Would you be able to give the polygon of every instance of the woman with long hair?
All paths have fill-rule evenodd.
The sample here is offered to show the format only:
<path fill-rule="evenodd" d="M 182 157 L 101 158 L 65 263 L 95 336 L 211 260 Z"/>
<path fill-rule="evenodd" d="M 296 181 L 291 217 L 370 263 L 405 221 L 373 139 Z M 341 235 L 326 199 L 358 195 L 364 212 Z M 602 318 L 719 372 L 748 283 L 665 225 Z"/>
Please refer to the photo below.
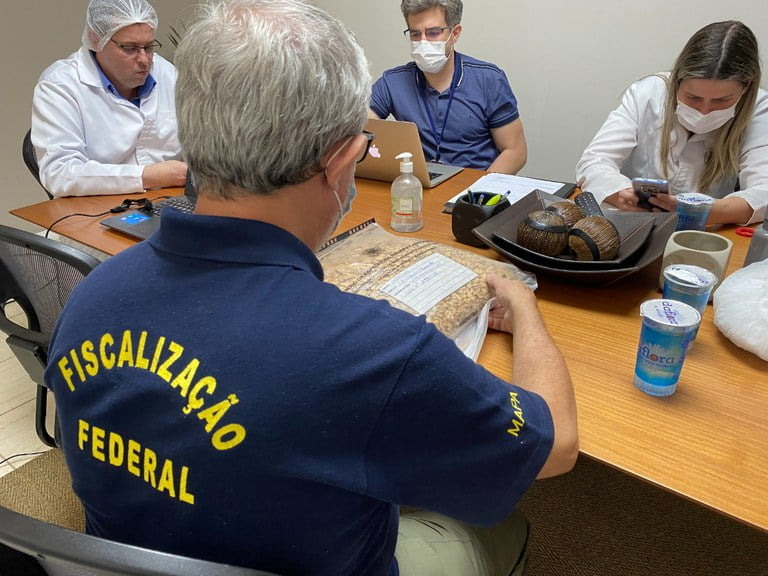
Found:
<path fill-rule="evenodd" d="M 707 224 L 752 223 L 764 220 L 768 198 L 768 93 L 760 88 L 761 68 L 757 40 L 749 28 L 738 20 L 711 23 L 696 32 L 688 41 L 669 72 L 648 76 L 637 81 L 625 92 L 620 107 L 612 112 L 585 151 L 577 166 L 577 181 L 582 188 L 591 192 L 600 200 L 621 210 L 642 211 L 631 184 L 632 177 L 668 180 L 669 194 L 660 194 L 650 199 L 651 210 L 674 210 L 676 193 L 700 192 L 716 198 Z"/>

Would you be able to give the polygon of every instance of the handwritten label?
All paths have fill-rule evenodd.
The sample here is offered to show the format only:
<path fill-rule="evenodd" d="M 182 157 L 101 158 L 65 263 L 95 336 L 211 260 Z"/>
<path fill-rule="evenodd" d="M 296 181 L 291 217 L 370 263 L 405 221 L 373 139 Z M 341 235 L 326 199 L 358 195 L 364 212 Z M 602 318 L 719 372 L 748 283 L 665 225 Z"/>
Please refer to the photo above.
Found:
<path fill-rule="evenodd" d="M 442 300 L 478 276 L 476 273 L 451 259 L 437 253 L 429 256 L 417 262 L 384 284 L 381 289 L 385 293 L 399 300 L 420 314 L 424 314 Z"/>

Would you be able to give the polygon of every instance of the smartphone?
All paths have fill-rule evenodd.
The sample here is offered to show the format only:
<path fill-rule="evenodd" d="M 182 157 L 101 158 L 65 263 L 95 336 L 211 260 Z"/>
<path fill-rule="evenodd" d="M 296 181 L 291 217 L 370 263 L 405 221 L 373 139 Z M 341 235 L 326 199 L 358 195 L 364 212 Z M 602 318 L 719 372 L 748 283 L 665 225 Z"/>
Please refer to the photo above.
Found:
<path fill-rule="evenodd" d="M 658 194 L 668 194 L 668 184 L 667 180 L 639 178 L 633 178 L 632 183 L 633 189 L 638 199 L 637 205 L 648 210 L 655 208 L 647 199 Z"/>

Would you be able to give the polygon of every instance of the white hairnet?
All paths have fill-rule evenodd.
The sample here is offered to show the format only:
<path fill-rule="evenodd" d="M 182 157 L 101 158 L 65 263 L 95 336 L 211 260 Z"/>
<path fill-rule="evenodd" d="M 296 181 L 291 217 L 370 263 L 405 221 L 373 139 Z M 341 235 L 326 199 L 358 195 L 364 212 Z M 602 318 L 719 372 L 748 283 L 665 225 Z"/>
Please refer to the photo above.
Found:
<path fill-rule="evenodd" d="M 155 9 L 145 0 L 91 0 L 88 6 L 86 24 L 82 39 L 83 45 L 93 51 L 100 52 L 115 33 L 119 30 L 129 25 L 141 23 L 147 24 L 157 31 L 158 19 Z"/>

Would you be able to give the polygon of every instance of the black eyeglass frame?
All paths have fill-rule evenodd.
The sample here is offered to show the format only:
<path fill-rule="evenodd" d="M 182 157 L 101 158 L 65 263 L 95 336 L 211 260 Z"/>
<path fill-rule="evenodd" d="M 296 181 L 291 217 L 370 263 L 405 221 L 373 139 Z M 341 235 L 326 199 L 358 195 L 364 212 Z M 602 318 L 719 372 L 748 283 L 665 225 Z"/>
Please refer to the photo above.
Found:
<path fill-rule="evenodd" d="M 375 138 L 375 133 L 371 132 L 367 130 L 363 130 L 362 133 L 366 138 L 367 142 L 362 157 L 355 162 L 358 164 L 364 161 L 368 154 L 368 152 Z"/>
<path fill-rule="evenodd" d="M 439 33 L 436 33 L 435 38 L 439 37 L 443 35 L 446 30 L 452 30 L 454 26 L 444 26 L 440 27 L 430 27 L 425 29 L 424 31 L 416 29 L 411 29 L 409 28 L 403 31 L 403 34 L 406 39 L 410 41 L 420 41 L 426 36 L 429 41 L 429 36 L 428 31 L 434 31 L 439 30 Z M 412 37 L 412 33 L 419 33 L 419 40 L 414 40 Z"/>
<path fill-rule="evenodd" d="M 124 43 L 118 42 L 111 38 L 108 40 L 116 45 L 128 56 L 137 56 L 140 51 L 144 51 L 147 55 L 153 55 L 157 49 L 161 49 L 163 45 L 160 41 L 156 40 L 149 44 L 145 45 L 140 45 L 133 43 Z"/>

